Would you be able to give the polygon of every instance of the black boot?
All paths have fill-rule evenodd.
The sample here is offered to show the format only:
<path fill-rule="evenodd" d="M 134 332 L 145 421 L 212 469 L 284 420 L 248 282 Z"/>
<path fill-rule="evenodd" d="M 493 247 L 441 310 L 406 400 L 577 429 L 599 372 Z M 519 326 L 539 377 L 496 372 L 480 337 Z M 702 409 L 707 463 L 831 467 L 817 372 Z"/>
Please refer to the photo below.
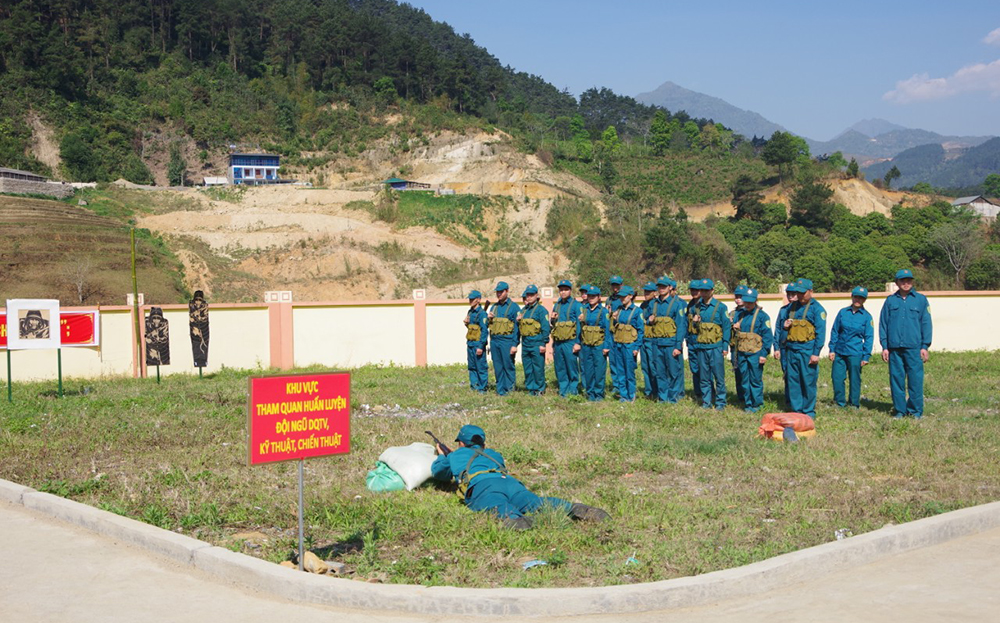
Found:
<path fill-rule="evenodd" d="M 784 441 L 794 443 L 798 442 L 799 440 L 795 432 L 794 428 L 789 426 L 784 428 L 783 435 Z"/>
<path fill-rule="evenodd" d="M 532 526 L 532 521 L 528 517 L 520 516 L 518 517 L 504 517 L 502 521 L 504 527 L 521 531 L 530 529 Z"/>
<path fill-rule="evenodd" d="M 569 516 L 574 519 L 588 521 L 601 522 L 610 519 L 610 515 L 605 511 L 599 508 L 580 503 L 573 503 L 569 511 Z"/>

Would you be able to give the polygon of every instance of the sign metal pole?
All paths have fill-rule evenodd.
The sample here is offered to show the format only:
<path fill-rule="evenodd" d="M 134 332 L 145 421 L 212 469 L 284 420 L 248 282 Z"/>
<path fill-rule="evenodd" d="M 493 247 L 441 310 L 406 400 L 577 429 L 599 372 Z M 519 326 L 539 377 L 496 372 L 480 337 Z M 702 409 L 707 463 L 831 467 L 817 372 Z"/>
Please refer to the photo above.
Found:
<path fill-rule="evenodd" d="M 304 502 L 303 498 L 304 480 L 304 459 L 300 459 L 298 469 L 298 567 L 300 571 L 304 571 Z"/>
<path fill-rule="evenodd" d="M 61 348 L 57 349 L 57 358 L 58 380 L 58 395 L 60 399 L 64 396 L 63 389 L 62 367 Z"/>
<path fill-rule="evenodd" d="M 156 366 L 157 380 L 157 384 L 160 384 L 161 380 L 160 368 L 160 364 L 157 364 Z"/>
<path fill-rule="evenodd" d="M 9 347 L 6 352 L 7 358 L 7 392 L 8 402 L 12 403 L 12 385 L 11 362 L 11 352 Z"/>

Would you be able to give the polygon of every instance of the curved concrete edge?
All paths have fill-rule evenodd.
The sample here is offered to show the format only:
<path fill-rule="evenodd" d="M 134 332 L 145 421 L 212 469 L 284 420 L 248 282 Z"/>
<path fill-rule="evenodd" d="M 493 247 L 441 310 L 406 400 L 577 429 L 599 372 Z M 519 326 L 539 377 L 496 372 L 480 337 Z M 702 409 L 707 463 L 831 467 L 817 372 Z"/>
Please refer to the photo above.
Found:
<path fill-rule="evenodd" d="M 7 500 L 194 567 L 214 577 L 296 602 L 348 608 L 441 615 L 545 617 L 629 613 L 699 606 L 773 590 L 848 567 L 863 565 L 888 556 L 1000 527 L 1000 502 L 968 508 L 900 525 L 890 526 L 862 535 L 801 550 L 742 567 L 646 584 L 562 589 L 473 589 L 375 584 L 306 574 L 65 499 L 0 479 L 0 499 Z"/>

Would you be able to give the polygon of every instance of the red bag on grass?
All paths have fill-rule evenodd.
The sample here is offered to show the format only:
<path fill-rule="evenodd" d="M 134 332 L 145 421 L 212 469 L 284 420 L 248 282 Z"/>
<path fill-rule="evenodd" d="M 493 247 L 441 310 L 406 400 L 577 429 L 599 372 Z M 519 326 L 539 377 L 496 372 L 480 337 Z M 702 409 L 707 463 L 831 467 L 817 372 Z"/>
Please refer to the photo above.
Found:
<path fill-rule="evenodd" d="M 805 414 L 793 412 L 787 413 L 769 413 L 764 415 L 757 435 L 767 438 L 783 439 L 783 432 L 786 427 L 791 427 L 797 435 L 807 437 L 815 435 L 815 424 L 813 418 Z"/>

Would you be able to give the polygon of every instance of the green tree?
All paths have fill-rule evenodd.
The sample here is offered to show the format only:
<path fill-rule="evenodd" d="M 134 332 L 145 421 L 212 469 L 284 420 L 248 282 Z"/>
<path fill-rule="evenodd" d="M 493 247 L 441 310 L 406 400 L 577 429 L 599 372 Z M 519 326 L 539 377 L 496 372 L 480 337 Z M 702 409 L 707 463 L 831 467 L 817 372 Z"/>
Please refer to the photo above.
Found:
<path fill-rule="evenodd" d="M 841 151 L 837 151 L 831 154 L 826 158 L 826 162 L 830 165 L 839 169 L 849 166 Z"/>
<path fill-rule="evenodd" d="M 943 252 L 953 272 L 956 289 L 960 289 L 962 274 L 979 256 L 985 245 L 985 241 L 978 222 L 970 220 L 946 222 L 936 226 L 928 233 L 928 239 Z"/>
<path fill-rule="evenodd" d="M 654 154 L 661 156 L 665 154 L 670 146 L 673 129 L 667 118 L 665 111 L 661 109 L 655 113 L 650 127 L 651 143 Z"/>
<path fill-rule="evenodd" d="M 969 265 L 965 274 L 965 287 L 972 290 L 995 290 L 1000 289 L 1000 250 L 992 250 L 985 253 Z"/>
<path fill-rule="evenodd" d="M 987 175 L 983 183 L 984 193 L 987 197 L 1000 198 L 1000 174 L 993 173 L 988 175 Z"/>
<path fill-rule="evenodd" d="M 859 166 L 855 158 L 852 157 L 851 161 L 847 164 L 846 173 L 847 177 L 851 179 L 859 178 Z"/>
<path fill-rule="evenodd" d="M 885 175 L 883 179 L 885 184 L 886 189 L 891 188 L 891 183 L 892 181 L 901 177 L 901 173 L 898 168 L 895 164 Z"/>
<path fill-rule="evenodd" d="M 172 186 L 187 186 L 187 164 L 181 152 L 179 143 L 173 143 L 170 148 L 170 157 L 168 165 L 168 183 Z"/>
<path fill-rule="evenodd" d="M 393 79 L 387 76 L 383 76 L 373 84 L 376 97 L 380 105 L 387 106 L 395 103 L 398 96 L 398 93 L 395 85 Z"/>
<path fill-rule="evenodd" d="M 793 194 L 791 200 L 790 221 L 793 226 L 798 225 L 814 231 L 818 230 L 826 232 L 830 231 L 833 225 L 834 204 L 831 200 L 834 190 L 828 185 L 821 183 L 809 183 L 798 188 Z"/>
<path fill-rule="evenodd" d="M 802 140 L 788 132 L 776 131 L 764 146 L 761 156 L 765 163 L 778 168 L 779 178 L 783 181 L 791 172 L 793 165 L 803 156 L 808 157 L 808 148 Z"/>
<path fill-rule="evenodd" d="M 764 213 L 763 196 L 759 191 L 757 183 L 748 175 L 740 175 L 731 187 L 732 197 L 731 203 L 736 208 L 736 219 L 743 219 L 760 220 Z"/>

